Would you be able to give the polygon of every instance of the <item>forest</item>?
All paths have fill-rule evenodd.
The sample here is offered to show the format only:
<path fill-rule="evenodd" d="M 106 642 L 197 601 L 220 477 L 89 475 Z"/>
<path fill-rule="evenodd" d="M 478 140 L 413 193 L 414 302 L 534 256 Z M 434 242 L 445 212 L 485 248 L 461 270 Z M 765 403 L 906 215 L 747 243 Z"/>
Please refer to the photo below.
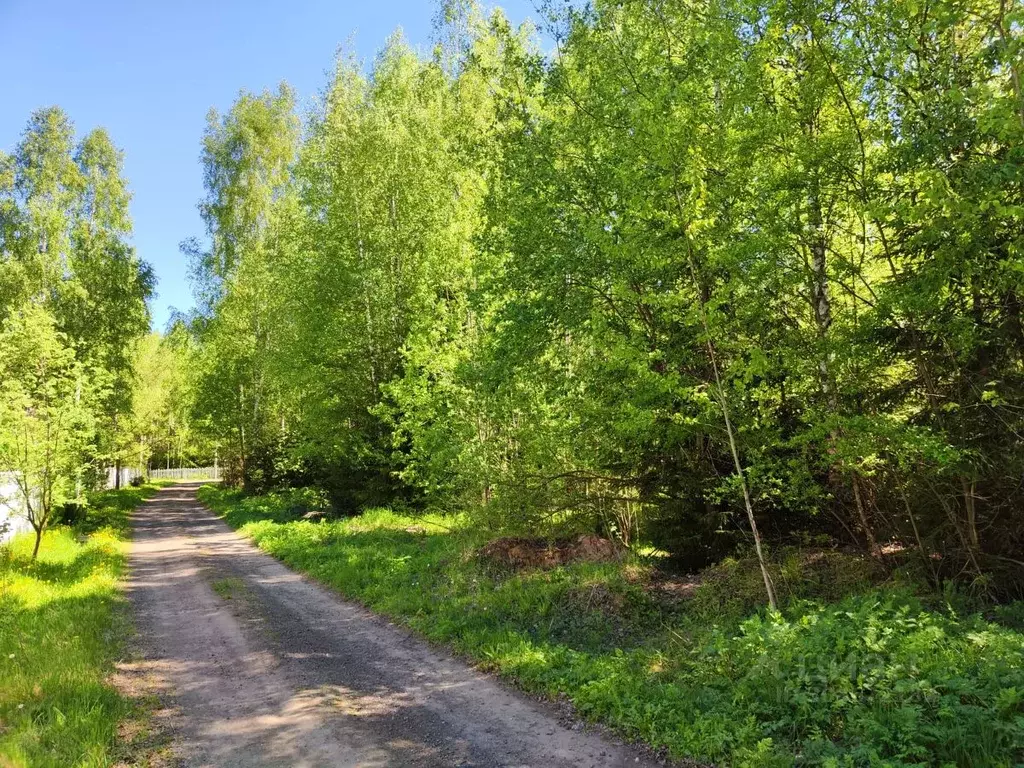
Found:
<path fill-rule="evenodd" d="M 492 532 L 593 531 L 626 543 L 649 542 L 692 570 L 715 562 L 739 547 L 818 536 L 879 558 L 893 549 L 916 552 L 931 580 L 962 579 L 997 597 L 1019 597 L 1022 581 L 1022 360 L 1021 277 L 1024 99 L 1019 78 L 1021 12 L 1003 2 L 597 3 L 592 9 L 545 9 L 556 51 L 545 56 L 535 32 L 459 3 L 447 5 L 434 52 L 425 58 L 395 35 L 368 70 L 343 53 L 316 109 L 300 117 L 291 89 L 244 94 L 226 114 L 211 113 L 202 149 L 206 196 L 200 204 L 209 240 L 187 243 L 200 302 L 186 324 L 195 342 L 194 414 L 218 441 L 235 482 L 254 492 L 282 485 L 316 486 L 340 516 L 374 505 L 460 510 Z"/>
<path fill-rule="evenodd" d="M 240 95 L 227 111 L 210 110 L 199 148 L 205 196 L 197 203 L 206 231 L 182 242 L 196 301 L 160 334 L 149 330 L 154 273 L 133 249 L 122 154 L 102 128 L 77 141 L 68 116 L 56 107 L 34 112 L 15 151 L 0 157 L 0 471 L 15 476 L 34 531 L 34 559 L 46 529 L 74 519 L 111 468 L 220 465 L 227 481 L 199 498 L 274 556 L 544 696 L 569 695 L 578 711 L 677 759 L 714 760 L 724 765 L 1012 765 L 1024 758 L 1024 261 L 1024 9 L 1011 0 L 608 0 L 538 5 L 536 24 L 519 25 L 468 0 L 440 4 L 432 49 L 417 50 L 397 31 L 369 64 L 344 48 L 311 107 L 288 84 Z M 575 541 L 605 548 L 613 557 L 549 568 Z"/>

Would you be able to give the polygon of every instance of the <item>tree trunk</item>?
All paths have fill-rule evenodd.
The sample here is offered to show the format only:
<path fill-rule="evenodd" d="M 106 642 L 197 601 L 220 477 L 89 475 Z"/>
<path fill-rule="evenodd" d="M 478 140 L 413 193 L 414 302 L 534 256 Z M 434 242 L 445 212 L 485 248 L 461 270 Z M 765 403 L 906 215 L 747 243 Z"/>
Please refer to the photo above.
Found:
<path fill-rule="evenodd" d="M 43 532 L 41 527 L 37 528 L 34 527 L 35 535 L 35 542 L 31 558 L 34 562 L 37 558 L 41 543 L 42 533 Z"/>
<path fill-rule="evenodd" d="M 855 505 L 860 523 L 864 531 L 868 542 L 869 552 L 871 556 L 876 558 L 881 557 L 881 549 L 878 544 L 867 516 L 866 510 L 864 505 L 860 488 L 860 480 L 855 473 L 851 479 Z"/>
<path fill-rule="evenodd" d="M 777 598 L 773 583 L 763 551 L 761 538 L 757 526 L 745 470 L 740 457 L 727 399 L 719 369 L 716 349 L 710 329 L 707 313 L 707 300 L 702 290 L 702 282 L 688 234 L 686 240 L 687 260 L 691 277 L 699 297 L 698 303 L 702 327 L 706 338 L 706 347 L 714 378 L 714 383 L 722 414 L 736 473 L 740 480 L 745 509 L 753 538 L 757 557 L 769 604 L 772 610 L 778 610 Z M 677 188 L 675 194 L 680 213 L 685 213 Z"/>
<path fill-rule="evenodd" d="M 819 353 L 818 366 L 822 393 L 832 413 L 839 413 L 838 387 L 833 379 L 831 354 L 828 348 L 828 338 L 832 320 L 832 311 L 828 279 L 827 246 L 820 198 L 816 187 L 810 196 L 809 205 L 810 243 L 812 283 L 811 297 L 812 311 L 820 338 L 825 348 Z M 850 479 L 858 521 L 866 538 L 871 557 L 880 557 L 881 553 L 863 502 L 859 479 L 854 471 Z M 839 432 L 833 431 L 829 439 L 829 453 L 834 455 Z"/>
<path fill-rule="evenodd" d="M 121 487 L 121 460 L 120 451 L 116 442 L 118 438 L 118 420 L 116 412 L 113 418 L 113 435 L 115 442 L 115 451 L 117 451 L 117 457 L 115 460 L 115 467 L 114 490 L 119 490 Z"/>
<path fill-rule="evenodd" d="M 932 577 L 932 583 L 937 587 L 939 584 L 939 579 L 929 553 L 925 546 L 921 537 L 915 514 L 909 499 L 903 486 L 899 485 L 899 492 L 903 502 L 906 513 L 911 524 L 919 552 L 923 562 L 930 572 Z"/>
<path fill-rule="evenodd" d="M 969 484 L 966 477 L 961 477 L 961 483 L 964 501 L 966 515 L 968 538 L 971 549 L 975 552 L 980 551 L 980 540 L 977 528 L 977 517 L 975 499 L 975 487 L 976 483 L 972 480 Z"/>

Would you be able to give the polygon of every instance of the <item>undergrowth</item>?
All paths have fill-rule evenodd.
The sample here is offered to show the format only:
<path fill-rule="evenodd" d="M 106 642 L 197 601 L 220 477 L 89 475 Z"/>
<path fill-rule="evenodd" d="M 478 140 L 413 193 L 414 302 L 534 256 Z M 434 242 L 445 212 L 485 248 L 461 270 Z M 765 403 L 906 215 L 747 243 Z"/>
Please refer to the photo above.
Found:
<path fill-rule="evenodd" d="M 125 758 L 125 749 L 116 736 L 119 723 L 139 716 L 137 704 L 123 697 L 107 682 L 131 626 L 117 585 L 126 563 L 126 543 L 130 530 L 130 511 L 156 491 L 157 484 L 94 494 L 85 519 L 75 527 L 60 526 L 45 532 L 38 560 L 31 561 L 32 533 L 17 537 L 6 547 L 0 547 L 0 766 L 65 767 L 111 765 Z"/>
<path fill-rule="evenodd" d="M 400 620 L 429 639 L 446 644 L 533 692 L 568 695 L 583 716 L 610 724 L 626 736 L 666 749 L 671 756 L 739 766 L 899 766 L 922 765 L 1009 766 L 1024 761 L 1024 636 L 1013 629 L 923 601 L 906 587 L 872 585 L 859 577 L 839 586 L 853 593 L 835 600 L 804 599 L 796 561 L 789 561 L 790 597 L 777 615 L 720 594 L 728 588 L 742 592 L 742 580 L 728 563 L 711 572 L 689 600 L 666 602 L 644 583 L 651 566 L 640 559 L 518 572 L 495 571 L 472 556 L 481 540 L 454 520 L 440 517 L 410 518 L 379 509 L 343 521 L 301 521 L 302 492 L 252 497 L 206 486 L 200 498 L 264 550 L 378 612 Z M 817 569 L 827 579 L 832 564 Z"/>

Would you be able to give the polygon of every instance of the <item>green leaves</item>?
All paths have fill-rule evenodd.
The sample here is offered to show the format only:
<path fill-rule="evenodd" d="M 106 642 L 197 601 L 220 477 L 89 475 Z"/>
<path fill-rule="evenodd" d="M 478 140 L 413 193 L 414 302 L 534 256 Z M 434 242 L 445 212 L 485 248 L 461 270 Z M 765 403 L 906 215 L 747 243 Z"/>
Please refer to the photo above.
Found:
<path fill-rule="evenodd" d="M 434 57 L 425 60 L 394 36 L 368 71 L 344 56 L 301 137 L 290 91 L 241 96 L 229 115 L 212 117 L 204 145 L 210 249 L 197 259 L 207 304 L 196 329 L 201 340 L 197 409 L 241 473 L 271 484 L 284 476 L 333 488 L 337 505 L 353 510 L 366 501 L 459 506 L 487 525 L 526 529 L 567 526 L 622 532 L 618 517 L 634 515 L 658 543 L 700 566 L 736 545 L 735 514 L 744 511 L 782 537 L 810 531 L 878 552 L 886 539 L 915 546 L 936 576 L 986 571 L 1018 550 L 1022 417 L 1021 146 L 1020 37 L 1013 10 L 1000 2 L 722 2 L 601 4 L 553 17 L 561 33 L 557 57 L 541 57 L 528 29 L 514 31 L 499 13 L 487 19 L 472 4 L 447 9 Z"/>
<path fill-rule="evenodd" d="M 106 381 L 102 371 L 90 370 L 81 364 L 50 313 L 36 303 L 30 303 L 11 313 L 0 327 L 0 466 L 15 472 L 19 491 L 18 505 L 38 534 L 49 525 L 58 506 L 81 495 L 81 487 L 76 488 L 76 480 L 81 481 L 83 467 L 93 455 L 97 413 Z"/>
<path fill-rule="evenodd" d="M 58 107 L 35 111 L 13 156 L 0 158 L 0 347 L 0 470 L 16 472 L 26 511 L 39 535 L 48 524 L 55 508 L 68 499 L 81 498 L 92 478 L 105 473 L 106 464 L 120 462 L 132 403 L 134 343 L 149 327 L 147 300 L 153 290 L 153 274 L 128 243 L 131 230 L 127 184 L 122 175 L 122 155 L 102 128 L 94 130 L 76 144 L 72 123 Z"/>

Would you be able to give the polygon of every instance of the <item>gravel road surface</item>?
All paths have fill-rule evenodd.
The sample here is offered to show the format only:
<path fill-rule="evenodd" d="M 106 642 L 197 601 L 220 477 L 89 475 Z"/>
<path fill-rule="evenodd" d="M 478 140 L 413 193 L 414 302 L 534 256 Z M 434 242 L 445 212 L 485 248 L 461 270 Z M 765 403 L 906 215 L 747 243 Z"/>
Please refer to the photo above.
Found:
<path fill-rule="evenodd" d="M 136 666 L 166 692 L 174 754 L 186 766 L 525 766 L 540 768 L 655 765 L 646 757 L 599 734 L 560 721 L 554 708 L 526 697 L 297 574 L 256 549 L 203 507 L 196 499 L 197 484 L 181 484 L 163 489 L 136 511 L 128 593 L 135 610 L 141 655 Z"/>

